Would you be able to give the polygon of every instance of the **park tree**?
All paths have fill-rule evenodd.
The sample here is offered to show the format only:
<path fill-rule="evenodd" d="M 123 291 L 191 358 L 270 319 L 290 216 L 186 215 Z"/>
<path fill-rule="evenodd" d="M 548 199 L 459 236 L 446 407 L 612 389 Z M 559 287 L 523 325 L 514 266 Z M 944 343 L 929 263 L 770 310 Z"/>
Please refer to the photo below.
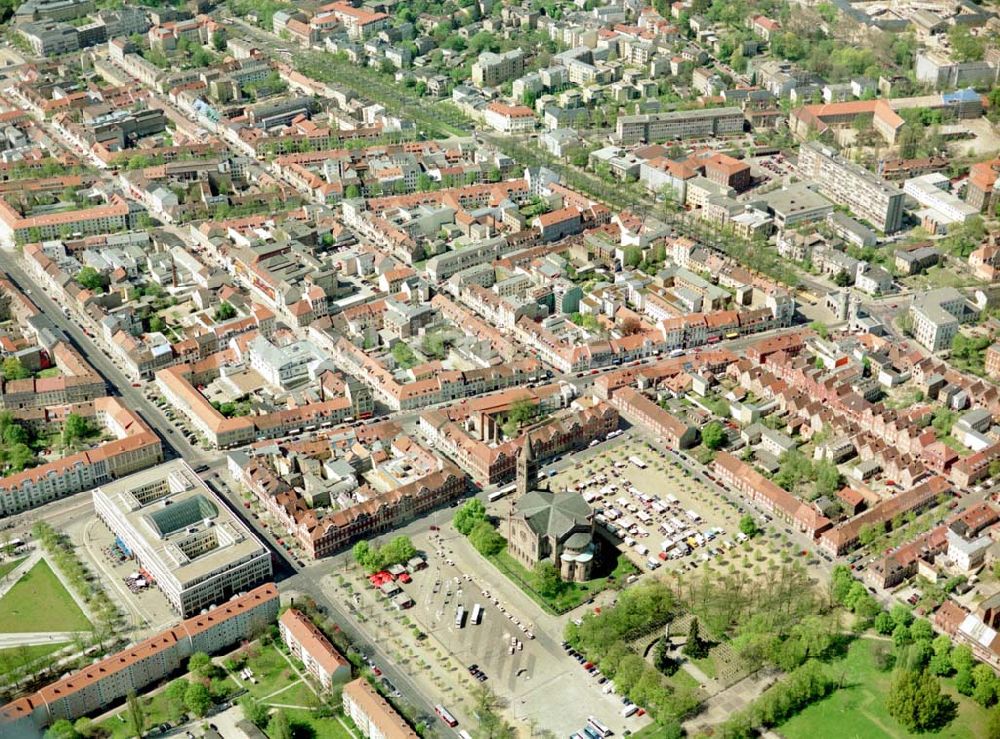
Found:
<path fill-rule="evenodd" d="M 953 668 L 957 671 L 966 670 L 970 672 L 975 663 L 975 661 L 970 647 L 964 644 L 961 644 L 954 647 L 951 653 L 951 661 Z"/>
<path fill-rule="evenodd" d="M 31 377 L 31 372 L 26 368 L 18 357 L 11 356 L 3 360 L 2 368 L 3 376 L 7 381 L 25 379 Z"/>
<path fill-rule="evenodd" d="M 941 694 L 940 684 L 936 678 L 926 672 L 907 670 L 897 671 L 891 683 L 885 705 L 887 712 L 909 731 L 914 732 L 926 731 L 938 726 L 949 710 L 950 700 Z"/>
<path fill-rule="evenodd" d="M 704 658 L 708 653 L 708 644 L 702 638 L 700 632 L 700 626 L 698 618 L 694 617 L 691 621 L 689 628 L 688 637 L 683 649 L 684 654 L 693 659 L 697 659 Z"/>
<path fill-rule="evenodd" d="M 717 450 L 722 446 L 725 440 L 725 432 L 723 426 L 717 421 L 712 421 L 703 428 L 701 433 L 702 437 L 702 441 L 706 447 L 712 450 Z"/>
<path fill-rule="evenodd" d="M 739 530 L 748 537 L 752 538 L 756 536 L 760 533 L 760 529 L 757 524 L 752 514 L 746 514 L 741 517 L 739 524 Z"/>
<path fill-rule="evenodd" d="M 196 716 L 201 717 L 205 716 L 212 704 L 212 698 L 208 688 L 202 682 L 193 682 L 189 684 L 185 693 L 185 704 L 189 711 Z"/>
<path fill-rule="evenodd" d="M 892 633 L 892 640 L 895 647 L 899 649 L 911 643 L 912 641 L 909 628 L 901 623 L 897 623 Z"/>
<path fill-rule="evenodd" d="M 991 709 L 988 715 L 985 730 L 985 735 L 986 739 L 1000 739 L 1000 706 L 996 706 Z"/>
<path fill-rule="evenodd" d="M 565 585 L 556 566 L 548 561 L 541 561 L 535 566 L 534 571 L 536 586 L 539 592 L 543 597 L 550 598 L 558 596 L 563 589 Z"/>
<path fill-rule="evenodd" d="M 484 520 L 477 523 L 469 535 L 469 541 L 479 552 L 485 556 L 492 556 L 500 553 L 503 549 L 506 543 L 503 538 L 489 522 Z"/>
<path fill-rule="evenodd" d="M 249 695 L 246 695 L 240 699 L 239 704 L 242 709 L 246 719 L 259 728 L 263 729 L 267 726 L 269 719 L 269 710 L 267 706 L 259 702 Z"/>
<path fill-rule="evenodd" d="M 890 611 L 890 614 L 894 622 L 899 625 L 908 626 L 913 623 L 914 617 L 911 610 L 906 605 L 900 604 L 895 604 Z"/>
<path fill-rule="evenodd" d="M 891 635 L 896 626 L 896 625 L 891 616 L 887 612 L 883 611 L 876 616 L 874 623 L 874 627 L 877 633 L 884 635 Z"/>
<path fill-rule="evenodd" d="M 278 708 L 272 717 L 268 725 L 268 736 L 272 739 L 293 739 L 293 735 L 288 717 L 284 710 Z"/>
<path fill-rule="evenodd" d="M 981 663 L 974 666 L 971 672 L 975 686 L 972 695 L 973 699 L 981 705 L 985 707 L 989 707 L 996 703 L 1000 685 L 991 667 Z"/>
<path fill-rule="evenodd" d="M 929 621 L 925 619 L 916 619 L 910 626 L 910 633 L 915 642 L 924 640 L 929 642 L 933 639 L 934 635 L 933 629 Z"/>
<path fill-rule="evenodd" d="M 964 667 L 957 670 L 955 677 L 955 688 L 961 694 L 967 696 L 972 696 L 975 689 L 975 680 L 972 673 L 972 668 Z"/>
<path fill-rule="evenodd" d="M 145 727 L 146 719 L 144 710 L 139 699 L 132 690 L 127 695 L 127 721 L 129 729 L 132 735 L 138 739 L 142 737 Z"/>
<path fill-rule="evenodd" d="M 82 287 L 93 292 L 103 292 L 104 288 L 104 278 L 100 272 L 93 267 L 89 266 L 84 266 L 78 272 L 75 279 L 78 284 Z"/>
<path fill-rule="evenodd" d="M 211 658 L 206 652 L 194 652 L 188 660 L 188 668 L 189 672 L 197 674 L 202 674 L 211 663 Z"/>
<path fill-rule="evenodd" d="M 45 739 L 80 739 L 81 735 L 70 721 L 66 719 L 61 719 L 54 722 L 45 733 Z"/>
<path fill-rule="evenodd" d="M 468 536 L 476 525 L 486 520 L 486 508 L 484 503 L 478 498 L 472 498 L 467 501 L 457 510 L 453 519 L 453 525 L 458 532 L 464 535 Z"/>
<path fill-rule="evenodd" d="M 180 678 L 169 683 L 164 691 L 168 707 L 168 714 L 171 720 L 179 720 L 184 714 L 187 708 L 185 700 L 186 694 L 189 684 L 187 680 Z"/>

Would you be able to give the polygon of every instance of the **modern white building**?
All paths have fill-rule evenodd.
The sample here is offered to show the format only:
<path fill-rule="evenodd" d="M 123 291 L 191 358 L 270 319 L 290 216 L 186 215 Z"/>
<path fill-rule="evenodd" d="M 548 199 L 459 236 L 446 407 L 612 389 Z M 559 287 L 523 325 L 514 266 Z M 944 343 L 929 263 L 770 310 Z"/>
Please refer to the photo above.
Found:
<path fill-rule="evenodd" d="M 315 371 L 321 364 L 326 363 L 333 369 L 332 364 L 314 344 L 307 340 L 299 341 L 280 347 L 275 345 L 266 338 L 260 336 L 248 343 L 250 367 L 255 370 L 270 384 L 284 389 L 302 382 L 315 375 Z"/>
<path fill-rule="evenodd" d="M 950 190 L 950 180 L 943 174 L 935 172 L 906 180 L 903 191 L 923 207 L 915 213 L 925 228 L 933 232 L 946 233 L 953 224 L 961 224 L 978 215 L 979 211 L 976 207 L 962 200 Z"/>
<path fill-rule="evenodd" d="M 185 618 L 270 580 L 272 576 L 271 558 L 267 549 L 205 484 L 185 461 L 176 459 L 93 489 L 94 511 L 117 538 L 121 547 L 136 557 L 137 566 L 149 574 L 175 610 Z"/>

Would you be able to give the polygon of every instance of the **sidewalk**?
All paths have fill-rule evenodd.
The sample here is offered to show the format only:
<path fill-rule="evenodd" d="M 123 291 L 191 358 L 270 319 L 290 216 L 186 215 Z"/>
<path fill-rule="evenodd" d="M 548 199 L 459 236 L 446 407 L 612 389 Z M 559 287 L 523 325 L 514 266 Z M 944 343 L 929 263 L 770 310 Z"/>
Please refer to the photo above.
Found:
<path fill-rule="evenodd" d="M 27 571 L 31 569 L 42 557 L 41 550 L 36 547 L 34 551 L 27 557 L 14 569 L 5 576 L 0 584 L 0 598 L 5 596 Z"/>
<path fill-rule="evenodd" d="M 41 632 L 7 633 L 0 634 L 0 649 L 5 649 L 22 646 L 29 646 L 53 643 L 67 643 L 72 641 L 79 635 L 88 636 L 89 632 L 71 632 Z"/>

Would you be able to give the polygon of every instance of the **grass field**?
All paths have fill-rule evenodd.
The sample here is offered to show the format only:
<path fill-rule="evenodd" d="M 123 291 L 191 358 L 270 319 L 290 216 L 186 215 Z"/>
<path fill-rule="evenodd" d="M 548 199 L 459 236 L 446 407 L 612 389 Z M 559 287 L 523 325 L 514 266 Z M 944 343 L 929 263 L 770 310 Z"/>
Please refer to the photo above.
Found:
<path fill-rule="evenodd" d="M 300 681 L 266 699 L 265 703 L 299 706 L 305 708 L 316 705 L 316 695 L 310 687 L 304 682 Z"/>
<path fill-rule="evenodd" d="M 853 643 L 844 659 L 831 663 L 833 674 L 844 673 L 847 686 L 836 691 L 829 697 L 809 707 L 775 730 L 788 739 L 809 739 L 830 735 L 831 727 L 836 727 L 836 736 L 840 739 L 871 739 L 877 737 L 892 739 L 909 739 L 913 737 L 946 737 L 950 739 L 974 739 L 986 736 L 987 711 L 970 699 L 960 695 L 955 691 L 952 680 L 942 680 L 943 691 L 952 697 L 958 705 L 955 718 L 940 731 L 918 735 L 909 733 L 885 712 L 884 703 L 891 679 L 891 671 L 881 672 L 874 665 L 871 653 L 873 641 L 861 639 Z"/>
<path fill-rule="evenodd" d="M 260 647 L 258 654 L 247 663 L 257 681 L 255 685 L 239 680 L 240 684 L 244 686 L 253 697 L 261 699 L 300 680 L 299 677 L 285 658 L 274 646 Z M 286 702 L 277 699 L 276 702 Z"/>
<path fill-rule="evenodd" d="M 140 696 L 140 704 L 142 705 L 146 726 L 151 727 L 170 721 L 170 709 L 165 695 L 162 691 L 151 696 Z M 132 739 L 133 735 L 128 726 L 127 719 L 127 709 L 123 706 L 121 710 L 98 725 L 103 730 L 108 739 Z"/>
<path fill-rule="evenodd" d="M 317 718 L 310 711 L 304 710 L 285 709 L 295 739 L 355 739 L 352 735 L 340 722 L 337 717 L 323 718 Z"/>
<path fill-rule="evenodd" d="M 67 641 L 62 643 L 44 644 L 0 649 L 0 672 L 2 672 L 7 665 L 12 664 L 17 665 L 28 664 L 54 653 L 67 645 Z"/>
<path fill-rule="evenodd" d="M 89 631 L 92 625 L 69 593 L 62 585 L 45 560 L 41 560 L 26 573 L 0 600 L 0 632 L 12 633 L 62 631 Z"/>
<path fill-rule="evenodd" d="M 1 563 L 0 564 L 0 578 L 5 576 L 17 567 L 24 559 L 23 557 Z"/>

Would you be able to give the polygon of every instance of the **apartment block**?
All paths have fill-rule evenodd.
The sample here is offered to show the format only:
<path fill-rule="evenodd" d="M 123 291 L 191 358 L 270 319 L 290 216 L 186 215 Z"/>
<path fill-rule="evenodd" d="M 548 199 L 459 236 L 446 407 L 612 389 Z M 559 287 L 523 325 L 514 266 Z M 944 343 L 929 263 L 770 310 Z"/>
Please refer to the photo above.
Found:
<path fill-rule="evenodd" d="M 843 158 L 831 149 L 817 142 L 811 141 L 803 143 L 800 149 L 798 168 L 804 179 L 815 182 L 821 194 L 850 209 L 855 215 L 866 220 L 885 233 L 895 232 L 902 227 L 905 194 L 896 187 L 881 181 L 874 175 L 863 168 Z"/>
<path fill-rule="evenodd" d="M 723 107 L 710 109 L 679 111 L 665 113 L 627 116 L 619 116 L 617 121 L 616 136 L 620 145 L 627 145 L 643 142 L 651 143 L 665 140 L 733 135 L 743 132 L 745 118 L 742 111 L 739 107 Z"/>
<path fill-rule="evenodd" d="M 344 713 L 349 716 L 365 739 L 418 739 L 418 735 L 383 697 L 363 678 L 359 678 L 344 686 L 342 697 Z"/>
<path fill-rule="evenodd" d="M 524 68 L 524 54 L 519 48 L 500 54 L 489 52 L 483 52 L 472 66 L 471 70 L 473 83 L 479 87 L 494 87 L 507 81 L 522 76 Z"/>
<path fill-rule="evenodd" d="M 914 300 L 910 308 L 910 314 L 913 320 L 913 334 L 916 341 L 929 350 L 935 352 L 949 348 L 954 337 L 958 332 L 959 326 L 971 312 L 966 310 L 967 300 L 956 288 L 942 288 L 928 292 Z"/>
<path fill-rule="evenodd" d="M 190 656 L 199 651 L 214 653 L 253 636 L 278 616 L 279 593 L 273 583 L 268 583 L 231 600 L 208 613 L 195 616 L 128 648 L 107 657 L 0 708 L 0 735 L 14 739 L 41 737 L 43 727 L 61 719 L 72 721 L 79 717 L 104 711 L 127 696 L 129 692 L 139 692 L 181 670 Z"/>
<path fill-rule="evenodd" d="M 324 689 L 329 689 L 334 683 L 350 681 L 351 673 L 351 665 L 333 646 L 326 637 L 306 615 L 294 608 L 290 608 L 282 614 L 278 622 L 279 629 L 282 639 L 295 657 L 302 661 L 308 672 L 315 677 Z"/>

